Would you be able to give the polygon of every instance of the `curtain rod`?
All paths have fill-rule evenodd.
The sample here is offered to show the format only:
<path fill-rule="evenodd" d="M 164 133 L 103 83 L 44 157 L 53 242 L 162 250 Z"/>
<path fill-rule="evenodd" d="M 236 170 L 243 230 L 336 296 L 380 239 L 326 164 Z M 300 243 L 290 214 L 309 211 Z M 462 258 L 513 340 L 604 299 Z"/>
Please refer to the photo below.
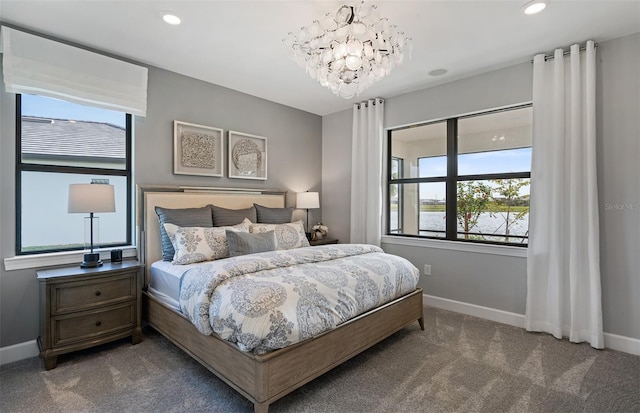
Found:
<path fill-rule="evenodd" d="M 354 104 L 357 105 L 357 109 L 360 109 L 362 104 L 364 107 L 368 107 L 368 101 L 364 101 L 366 102 L 361 102 Z M 384 101 L 384 99 L 380 98 L 371 99 L 373 100 L 373 105 L 375 106 L 378 100 L 381 105 Z"/>
<path fill-rule="evenodd" d="M 544 58 L 544 62 L 545 61 L 555 58 L 554 54 L 545 54 Z M 571 53 L 570 49 L 563 51 L 563 56 L 566 56 L 570 54 Z M 584 45 L 579 47 L 579 51 L 585 51 L 586 49 L 586 45 Z M 596 48 L 598 47 L 598 43 L 594 43 L 594 47 Z M 533 63 L 535 59 L 531 59 L 530 62 Z"/>

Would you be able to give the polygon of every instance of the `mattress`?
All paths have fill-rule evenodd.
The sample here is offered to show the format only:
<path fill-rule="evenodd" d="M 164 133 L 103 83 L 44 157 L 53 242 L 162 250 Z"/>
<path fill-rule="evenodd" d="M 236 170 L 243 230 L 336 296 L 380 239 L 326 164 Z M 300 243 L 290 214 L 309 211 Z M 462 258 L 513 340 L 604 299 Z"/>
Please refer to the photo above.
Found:
<path fill-rule="evenodd" d="M 166 261 L 157 261 L 151 264 L 150 273 L 150 279 L 148 291 L 153 296 L 177 311 L 180 311 L 179 301 L 180 287 L 180 281 L 182 276 L 185 272 L 199 264 L 179 265 L 174 265 L 170 262 Z"/>

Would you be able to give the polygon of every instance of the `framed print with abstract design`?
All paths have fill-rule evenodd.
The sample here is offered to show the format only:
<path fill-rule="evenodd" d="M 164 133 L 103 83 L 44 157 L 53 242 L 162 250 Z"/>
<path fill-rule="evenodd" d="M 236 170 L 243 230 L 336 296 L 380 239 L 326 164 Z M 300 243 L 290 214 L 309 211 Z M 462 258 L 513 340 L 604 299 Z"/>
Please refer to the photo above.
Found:
<path fill-rule="evenodd" d="M 228 146 L 228 152 L 229 178 L 236 178 L 262 180 L 267 180 L 267 138 L 248 134 L 234 131 L 229 131 Z"/>
<path fill-rule="evenodd" d="M 224 173 L 224 148 L 223 129 L 184 122 L 174 120 L 174 174 L 196 175 L 222 177 Z"/>

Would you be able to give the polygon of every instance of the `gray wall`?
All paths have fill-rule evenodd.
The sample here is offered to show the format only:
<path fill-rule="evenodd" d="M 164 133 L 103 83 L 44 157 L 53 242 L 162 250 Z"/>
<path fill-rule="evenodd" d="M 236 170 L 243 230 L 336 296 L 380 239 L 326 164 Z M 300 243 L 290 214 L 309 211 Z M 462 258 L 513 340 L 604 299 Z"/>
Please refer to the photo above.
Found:
<path fill-rule="evenodd" d="M 426 263 L 432 266 L 432 275 L 420 279 L 426 294 L 503 310 L 524 315 L 526 294 L 526 259 L 522 258 L 497 255 L 486 255 L 478 253 L 383 244 L 385 250 L 410 259 L 421 270 Z M 393 127 L 428 120 L 437 119 L 527 102 L 532 100 L 532 64 L 528 62 L 393 98 L 386 99 L 385 127 Z"/>
<path fill-rule="evenodd" d="M 288 203 L 295 204 L 295 192 L 321 189 L 321 117 L 222 87 L 156 68 L 149 68 L 148 108 L 146 118 L 136 117 L 135 126 L 135 166 L 136 182 L 140 184 L 164 184 L 181 185 L 187 183 L 191 185 L 280 189 L 289 190 Z M 267 137 L 268 143 L 268 181 L 238 179 L 173 175 L 173 120 L 178 120 Z"/>
<path fill-rule="evenodd" d="M 321 195 L 321 204 L 323 215 L 323 223 L 328 226 L 330 237 L 339 239 L 340 243 L 349 243 L 350 233 L 351 160 L 352 152 L 351 144 L 352 128 L 352 110 L 347 110 L 323 117 L 322 124 L 322 173 L 323 191 Z"/>
<path fill-rule="evenodd" d="M 596 120 L 597 136 L 596 148 L 597 156 L 600 217 L 600 249 L 604 330 L 608 332 L 629 337 L 640 338 L 640 116 L 640 33 L 618 39 L 600 43 L 597 52 L 597 116 Z"/>
<path fill-rule="evenodd" d="M 308 190 L 321 191 L 322 120 L 319 116 L 163 70 L 151 67 L 149 71 L 147 116 L 143 118 L 136 117 L 134 128 L 134 180 L 136 184 L 156 184 L 262 188 L 288 190 L 287 204 L 295 206 L 295 193 Z M 173 119 L 268 137 L 268 181 L 262 181 L 177 175 L 173 175 Z M 38 336 L 39 302 L 35 270 L 4 271 L 4 264 L 0 266 L 0 347 L 33 340 Z M 0 208 L 0 259 L 15 256 L 14 167 L 15 145 L 15 96 L 5 93 L 1 86 L 0 105 L 0 192 L 2 196 Z M 310 221 L 321 219 L 321 210 L 311 210 Z M 294 217 L 305 219 L 304 211 L 296 211 Z"/>
<path fill-rule="evenodd" d="M 432 265 L 432 276 L 421 278 L 420 283 L 426 294 L 523 314 L 526 294 L 526 260 L 522 258 L 454 251 L 420 247 L 395 245 L 383 243 L 382 247 L 387 251 L 405 257 L 421 269 L 426 264 Z M 385 127 L 392 127 L 468 113 L 531 101 L 532 87 L 532 66 L 529 62 L 411 93 L 385 99 Z M 327 146 L 331 146 L 331 153 L 351 153 L 351 130 L 352 124 L 351 111 L 347 110 L 323 117 L 323 150 L 327 151 Z M 323 193 L 342 193 L 349 190 L 351 165 L 338 164 L 336 157 L 323 157 Z M 340 212 L 323 204 L 323 215 L 327 224 L 331 226 L 330 220 L 347 218 L 348 222 L 350 203 L 348 197 L 340 203 Z M 333 175 L 339 170 L 344 176 L 335 176 L 330 181 L 326 175 Z M 327 131 L 326 125 L 334 126 Z"/>
<path fill-rule="evenodd" d="M 598 50 L 597 85 L 597 151 L 600 208 L 602 289 L 604 332 L 640 339 L 640 256 L 638 247 L 640 243 L 640 171 L 638 166 L 640 158 L 640 124 L 638 119 L 640 95 L 640 33 L 600 43 Z M 420 283 L 427 294 L 516 313 L 524 315 L 526 295 L 526 259 L 522 258 L 419 247 L 382 244 L 385 250 L 407 258 L 421 269 L 425 263 L 432 265 L 432 276 L 422 278 Z M 532 99 L 532 66 L 529 62 L 431 88 L 385 99 L 385 127 L 392 127 L 525 102 Z M 348 110 L 323 117 L 323 151 L 328 152 L 326 146 L 331 145 L 331 153 L 350 153 L 351 143 L 350 136 L 352 124 Z M 323 192 L 328 193 L 344 193 L 350 185 L 350 165 L 344 166 L 341 158 L 324 157 L 323 162 Z M 349 216 L 349 201 L 340 202 L 340 210 L 326 208 L 323 212 L 328 225 Z M 334 176 L 335 171 L 342 171 L 343 177 Z M 331 181 L 324 178 L 331 173 Z"/>

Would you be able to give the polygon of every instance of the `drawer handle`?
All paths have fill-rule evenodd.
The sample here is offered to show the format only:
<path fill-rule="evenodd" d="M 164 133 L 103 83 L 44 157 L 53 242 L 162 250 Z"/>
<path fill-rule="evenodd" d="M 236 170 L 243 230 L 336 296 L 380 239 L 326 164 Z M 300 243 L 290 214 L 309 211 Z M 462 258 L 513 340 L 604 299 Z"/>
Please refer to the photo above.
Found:
<path fill-rule="evenodd" d="M 98 327 L 102 324 L 101 321 L 96 321 L 95 325 Z"/>
<path fill-rule="evenodd" d="M 101 294 L 101 292 L 100 291 L 96 291 L 95 294 L 96 296 L 100 296 Z"/>

